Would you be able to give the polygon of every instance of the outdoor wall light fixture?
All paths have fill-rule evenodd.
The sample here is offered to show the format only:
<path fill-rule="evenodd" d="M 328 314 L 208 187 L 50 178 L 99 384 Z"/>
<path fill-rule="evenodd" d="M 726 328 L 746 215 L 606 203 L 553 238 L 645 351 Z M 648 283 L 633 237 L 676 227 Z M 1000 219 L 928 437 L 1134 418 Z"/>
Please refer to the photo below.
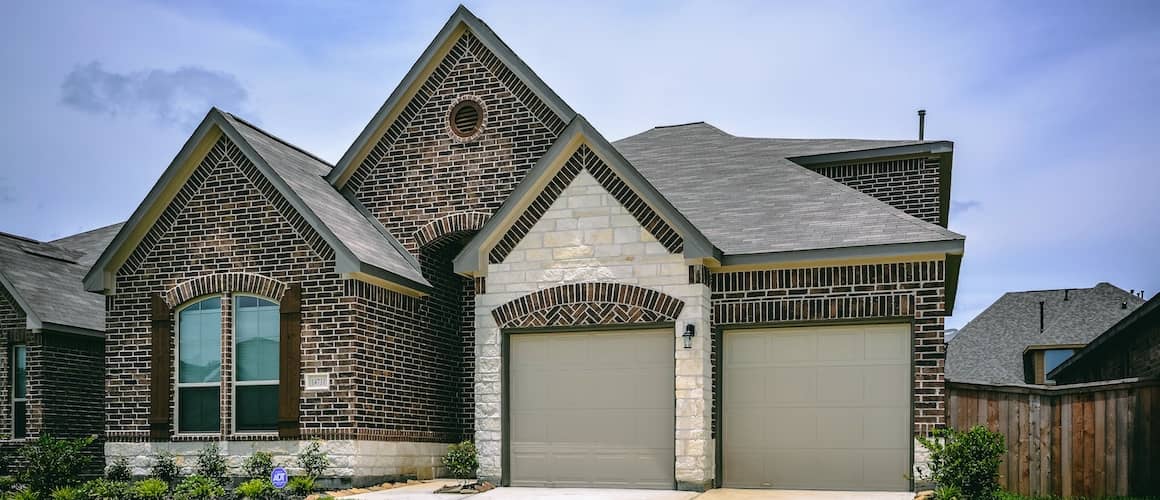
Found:
<path fill-rule="evenodd" d="M 682 335 L 685 349 L 692 349 L 692 341 L 695 335 L 695 326 L 692 324 L 686 324 L 684 332 Z"/>

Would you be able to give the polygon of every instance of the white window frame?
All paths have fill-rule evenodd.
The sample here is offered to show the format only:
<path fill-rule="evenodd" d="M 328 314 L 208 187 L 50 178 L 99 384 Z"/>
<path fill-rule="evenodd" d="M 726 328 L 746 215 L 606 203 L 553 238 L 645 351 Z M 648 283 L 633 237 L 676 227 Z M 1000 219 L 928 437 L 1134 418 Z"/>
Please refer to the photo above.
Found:
<path fill-rule="evenodd" d="M 12 346 L 11 369 L 11 407 L 12 411 L 11 434 L 13 439 L 24 439 L 28 438 L 27 401 L 27 386 L 28 382 L 27 371 L 27 358 L 28 350 L 26 344 L 16 344 Z M 18 350 L 22 350 L 24 354 L 25 364 L 25 393 L 24 397 L 16 397 L 16 362 L 17 357 L 16 354 Z M 16 425 L 17 403 L 25 403 L 25 428 L 24 437 L 16 438 Z"/>
<path fill-rule="evenodd" d="M 219 369 L 219 382 L 180 383 L 180 313 L 185 309 L 193 305 L 198 304 L 210 298 L 217 297 L 223 301 L 230 300 L 226 294 L 210 294 L 191 299 L 174 311 L 174 365 L 173 369 L 174 393 L 174 404 L 173 423 L 175 431 L 175 436 L 221 436 L 221 413 L 220 408 L 221 388 L 225 375 L 224 370 Z M 180 389 L 185 388 L 196 388 L 199 387 L 219 387 L 219 427 L 217 431 L 182 431 L 180 424 Z M 221 338 L 225 333 L 219 324 L 219 364 L 221 355 Z M 219 309 L 222 307 L 219 301 Z"/>
<path fill-rule="evenodd" d="M 237 298 L 244 297 L 253 297 L 280 306 L 280 302 L 271 298 L 255 294 L 241 293 L 231 295 L 231 356 L 230 365 L 231 369 L 230 386 L 231 403 L 230 408 L 231 435 L 244 436 L 269 436 L 278 434 L 276 421 L 274 430 L 264 431 L 256 431 L 250 430 L 238 431 L 237 426 L 237 386 L 280 386 L 280 379 L 260 381 L 239 381 L 237 376 L 238 370 L 237 360 L 238 346 L 238 328 L 237 323 L 239 316 Z M 279 322 L 278 332 L 279 336 L 279 349 L 281 349 L 281 326 Z M 281 370 L 281 362 L 279 358 L 279 370 Z"/>

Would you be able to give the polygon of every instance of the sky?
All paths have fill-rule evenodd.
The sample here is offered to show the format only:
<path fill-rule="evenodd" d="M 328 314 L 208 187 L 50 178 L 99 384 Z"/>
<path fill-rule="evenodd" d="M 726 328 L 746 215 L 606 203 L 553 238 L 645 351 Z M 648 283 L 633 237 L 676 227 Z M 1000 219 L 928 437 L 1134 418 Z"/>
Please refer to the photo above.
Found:
<path fill-rule="evenodd" d="M 1160 167 L 1154 149 L 1160 125 L 1160 2 L 1032 0 L 950 2 L 877 0 L 872 2 L 670 1 L 653 2 L 467 2 L 544 81 L 613 141 L 661 125 L 705 120 L 734 135 L 767 137 L 912 139 L 916 136 L 916 109 L 927 108 L 927 138 L 955 141 L 950 228 L 968 236 L 956 307 L 947 327 L 960 327 L 1006 291 L 1088 287 L 1102 281 L 1154 295 L 1160 287 Z M 131 214 L 212 105 L 233 112 L 333 162 L 340 157 L 458 5 L 448 1 L 178 1 L 110 0 L 98 2 L 12 2 L 0 19 L 0 105 L 7 115 L 0 123 L 0 231 L 48 240 L 124 220 Z"/>

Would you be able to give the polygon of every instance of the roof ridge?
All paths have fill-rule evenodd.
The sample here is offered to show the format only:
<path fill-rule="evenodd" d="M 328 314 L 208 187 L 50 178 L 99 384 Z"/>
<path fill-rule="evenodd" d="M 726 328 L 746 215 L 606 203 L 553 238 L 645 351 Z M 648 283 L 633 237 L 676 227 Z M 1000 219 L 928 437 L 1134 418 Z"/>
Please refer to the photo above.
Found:
<path fill-rule="evenodd" d="M 127 221 L 120 221 L 112 224 L 108 224 L 91 229 L 83 231 L 69 235 L 60 237 L 53 240 L 49 240 L 48 243 L 56 244 L 60 241 L 88 234 L 107 229 L 111 227 L 124 224 Z"/>
<path fill-rule="evenodd" d="M 27 237 L 8 232 L 0 231 L 0 237 L 5 237 L 13 239 L 30 243 L 34 243 L 39 244 L 44 242 Z"/>
<path fill-rule="evenodd" d="M 219 109 L 223 114 L 236 121 L 276 141 L 325 165 L 333 170 L 334 165 L 302 147 L 280 137 L 232 113 Z"/>

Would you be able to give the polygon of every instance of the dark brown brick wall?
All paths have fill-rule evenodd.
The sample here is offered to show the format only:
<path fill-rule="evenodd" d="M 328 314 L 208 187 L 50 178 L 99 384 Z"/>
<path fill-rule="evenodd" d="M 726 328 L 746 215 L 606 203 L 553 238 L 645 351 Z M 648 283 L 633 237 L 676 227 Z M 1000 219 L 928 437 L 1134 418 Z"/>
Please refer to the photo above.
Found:
<path fill-rule="evenodd" d="M 715 273 L 711 275 L 713 326 L 728 329 L 730 325 L 791 323 L 805 321 L 886 319 L 913 318 L 914 380 L 913 397 L 915 434 L 924 434 L 944 424 L 944 381 L 943 376 L 945 349 L 943 341 L 945 306 L 944 261 L 924 261 L 916 262 Z"/>
<path fill-rule="evenodd" d="M 304 435 L 334 438 L 403 439 L 444 433 L 445 427 L 431 420 L 413 420 L 407 434 L 400 433 L 383 419 L 376 420 L 366 401 L 375 400 L 379 412 L 414 412 L 416 407 L 431 408 L 427 393 L 416 393 L 405 399 L 389 397 L 382 385 L 367 384 L 361 358 L 368 346 L 389 335 L 409 336 L 408 345 L 421 346 L 426 343 L 412 316 L 407 316 L 407 302 L 415 299 L 360 283 L 362 295 L 373 295 L 382 302 L 374 306 L 390 312 L 369 328 L 369 319 L 358 310 L 361 298 L 351 293 L 355 284 L 331 272 L 333 252 L 232 143 L 223 138 L 216 144 L 116 277 L 116 293 L 107 298 L 107 326 L 106 428 L 110 440 L 147 439 L 150 371 L 149 297 L 153 293 L 165 293 L 181 283 L 219 273 L 255 273 L 280 282 L 302 284 L 302 373 L 330 372 L 332 391 L 302 392 L 300 426 Z M 223 316 L 223 432 L 231 429 L 229 383 L 232 335 L 231 306 L 227 296 Z M 377 380 L 400 386 L 419 369 L 412 356 L 399 358 L 393 370 L 377 374 Z M 205 283 L 234 283 L 226 278 Z M 204 292 L 235 292 L 240 290 L 208 290 Z"/>
<path fill-rule="evenodd" d="M 29 335 L 26 326 L 26 316 L 19 308 L 14 300 L 3 287 L 0 287 L 0 435 L 6 438 L 11 436 L 13 422 L 12 417 L 11 393 L 12 379 L 11 349 L 14 344 L 27 342 Z"/>
<path fill-rule="evenodd" d="M 417 97 L 352 176 L 347 186 L 366 207 L 409 250 L 417 253 L 416 230 L 433 219 L 459 212 L 494 213 L 530 169 L 551 145 L 565 124 L 545 109 L 543 104 L 504 69 L 487 49 L 469 33 L 463 36 L 445 58 Z M 447 115 L 454 100 L 464 95 L 473 95 L 483 102 L 487 114 L 482 135 L 477 141 L 462 143 L 452 138 L 447 128 Z"/>
<path fill-rule="evenodd" d="M 39 335 L 40 341 L 36 349 L 36 364 L 30 366 L 30 396 L 41 400 L 39 430 L 55 436 L 71 436 L 102 435 L 104 431 L 104 354 L 103 339 L 56 333 Z"/>
<path fill-rule="evenodd" d="M 1064 372 L 1064 376 L 1056 379 L 1057 384 L 1083 383 L 1137 377 L 1160 377 L 1160 316 L 1154 313 L 1152 318 L 1143 318 L 1133 325 L 1132 330 L 1123 332 L 1116 338 L 1100 346 Z"/>
<path fill-rule="evenodd" d="M 918 218 L 939 225 L 941 212 L 939 193 L 941 177 L 938 158 L 913 158 L 879 162 L 857 163 L 821 167 L 814 169 L 824 175 L 860 191 L 875 197 Z"/>

